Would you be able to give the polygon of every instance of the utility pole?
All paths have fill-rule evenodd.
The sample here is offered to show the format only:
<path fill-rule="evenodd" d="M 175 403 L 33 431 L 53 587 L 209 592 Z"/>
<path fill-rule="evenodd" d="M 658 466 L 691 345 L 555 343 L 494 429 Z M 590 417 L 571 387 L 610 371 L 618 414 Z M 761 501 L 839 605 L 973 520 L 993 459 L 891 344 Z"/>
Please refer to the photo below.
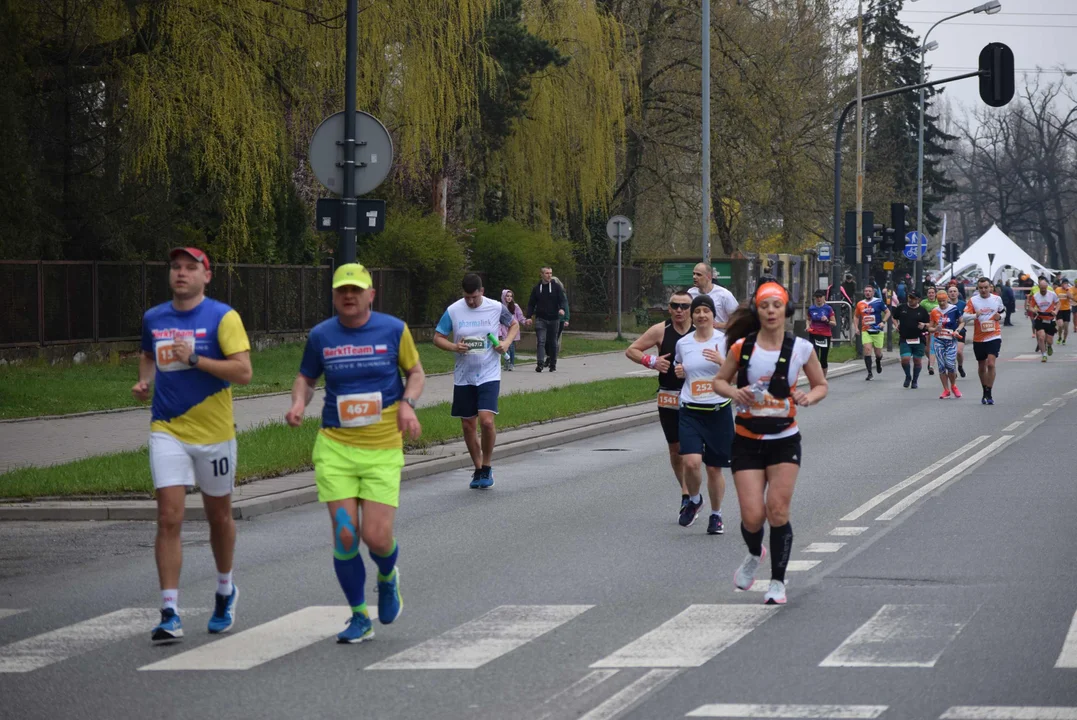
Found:
<path fill-rule="evenodd" d="M 357 254 L 356 242 L 357 216 L 357 205 L 355 189 L 356 151 L 356 81 L 357 49 L 357 0 L 347 0 L 346 39 L 346 76 L 343 150 L 344 154 L 343 164 L 344 168 L 341 205 L 343 211 L 339 229 L 338 244 L 335 260 L 336 266 L 356 262 Z"/>
<path fill-rule="evenodd" d="M 863 211 L 863 190 L 864 180 L 862 120 L 863 102 L 862 70 L 863 58 L 863 0 L 858 0 L 857 37 L 857 91 L 856 114 L 857 152 L 856 195 L 856 248 L 857 256 L 853 258 L 851 264 L 855 265 L 862 257 L 863 229 L 862 217 Z"/>
<path fill-rule="evenodd" d="M 707 264 L 711 263 L 710 240 L 710 172 L 711 168 L 710 149 L 710 98 L 711 94 L 710 81 L 710 0 L 701 0 L 702 8 L 702 156 L 702 261 Z"/>

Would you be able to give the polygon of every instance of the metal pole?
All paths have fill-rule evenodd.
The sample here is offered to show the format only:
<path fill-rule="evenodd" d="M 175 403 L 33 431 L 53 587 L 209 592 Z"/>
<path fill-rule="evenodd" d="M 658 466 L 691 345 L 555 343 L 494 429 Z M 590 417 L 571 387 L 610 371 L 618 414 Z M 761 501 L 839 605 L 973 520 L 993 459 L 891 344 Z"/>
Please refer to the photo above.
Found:
<path fill-rule="evenodd" d="M 623 339 L 622 334 L 622 243 L 623 245 L 621 223 L 616 223 L 617 229 L 617 264 L 618 268 L 617 283 L 617 340 Z"/>
<path fill-rule="evenodd" d="M 356 262 L 357 253 L 356 244 L 357 208 L 355 188 L 356 106 L 357 24 L 357 0 L 347 0 L 345 113 L 345 127 L 342 142 L 344 151 L 342 201 L 341 205 L 343 212 L 340 225 L 336 261 L 337 265 Z"/>
<path fill-rule="evenodd" d="M 711 96 L 710 79 L 710 0 L 702 0 L 702 161 L 702 261 L 709 264 L 711 259 L 710 244 L 710 174 L 711 167 L 710 148 L 710 100 Z"/>
<path fill-rule="evenodd" d="M 852 265 L 856 265 L 862 258 L 863 225 L 862 221 L 863 205 L 864 168 L 863 163 L 863 142 L 862 125 L 863 103 L 862 70 L 863 48 L 863 35 L 862 0 L 858 0 L 857 38 L 857 82 L 856 121 L 857 143 L 856 206 L 856 245 L 857 257 L 852 259 Z"/>

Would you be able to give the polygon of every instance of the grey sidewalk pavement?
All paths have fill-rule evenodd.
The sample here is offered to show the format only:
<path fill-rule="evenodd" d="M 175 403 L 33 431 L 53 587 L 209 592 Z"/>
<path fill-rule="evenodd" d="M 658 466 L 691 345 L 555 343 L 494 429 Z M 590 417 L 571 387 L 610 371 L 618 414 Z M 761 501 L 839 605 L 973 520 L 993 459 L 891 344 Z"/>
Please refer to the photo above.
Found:
<path fill-rule="evenodd" d="M 637 427 L 658 420 L 652 401 L 498 432 L 495 460 L 541 449 Z M 0 521 L 20 520 L 31 521 L 62 520 L 156 520 L 156 505 L 153 499 L 104 499 L 100 500 L 52 500 L 0 503 Z M 247 518 L 317 501 L 313 470 L 275 478 L 257 480 L 237 487 L 233 497 L 233 514 L 236 519 Z M 471 461 L 463 441 L 427 448 L 426 454 L 408 454 L 402 476 L 404 481 L 471 466 Z M 830 379 L 862 373 L 862 361 L 851 361 L 831 368 Z M 187 497 L 187 519 L 205 519 L 200 496 L 194 492 Z M 897 363 L 897 356 L 889 353 L 884 360 L 885 365 Z M 466 473 L 461 473 L 459 483 L 467 480 Z"/>
<path fill-rule="evenodd" d="M 0 423 L 0 473 L 22 466 L 45 466 L 68 462 L 90 456 L 138 449 L 147 443 L 151 411 L 146 407 L 126 411 Z M 625 376 L 640 369 L 618 353 L 566 357 L 558 361 L 557 373 L 536 373 L 533 365 L 524 365 L 502 375 L 502 395 Z M 266 422 L 282 421 L 290 403 L 288 395 L 278 394 L 248 398 L 237 398 L 234 402 L 235 419 L 239 432 Z M 451 401 L 453 381 L 451 373 L 429 377 L 419 407 Z M 305 414 L 310 417 L 320 416 L 323 404 L 323 392 L 318 389 Z"/>

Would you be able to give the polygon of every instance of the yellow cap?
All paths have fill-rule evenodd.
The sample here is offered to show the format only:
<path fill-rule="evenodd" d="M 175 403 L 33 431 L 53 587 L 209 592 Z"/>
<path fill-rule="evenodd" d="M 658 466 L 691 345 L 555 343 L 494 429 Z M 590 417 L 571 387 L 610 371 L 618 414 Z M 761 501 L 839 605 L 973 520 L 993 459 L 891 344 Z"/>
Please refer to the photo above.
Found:
<path fill-rule="evenodd" d="M 335 270 L 332 281 L 332 288 L 335 289 L 345 286 L 355 286 L 366 290 L 372 286 L 372 279 L 370 274 L 365 267 L 358 263 L 348 263 L 342 265 Z"/>

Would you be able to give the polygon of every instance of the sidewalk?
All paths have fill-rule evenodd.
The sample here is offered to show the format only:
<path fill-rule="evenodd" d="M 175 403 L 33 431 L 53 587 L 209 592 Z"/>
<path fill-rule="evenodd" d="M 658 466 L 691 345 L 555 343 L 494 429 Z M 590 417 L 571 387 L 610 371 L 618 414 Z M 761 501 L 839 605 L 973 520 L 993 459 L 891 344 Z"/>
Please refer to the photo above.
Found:
<path fill-rule="evenodd" d="M 150 409 L 146 407 L 123 411 L 82 415 L 74 417 L 50 418 L 0 424 L 0 473 L 21 466 L 44 466 L 69 462 L 85 457 L 137 449 L 146 444 L 150 423 Z M 594 355 L 580 355 L 559 359 L 557 373 L 535 373 L 533 365 L 518 366 L 515 371 L 502 373 L 502 395 L 627 376 L 639 368 L 617 352 Z M 282 422 L 291 402 L 287 394 L 235 399 L 234 410 L 237 430 L 242 431 L 267 422 Z M 452 401 L 453 378 L 450 373 L 428 377 L 419 407 Z M 319 417 L 324 403 L 322 390 L 317 390 L 305 413 L 309 417 Z"/>
<path fill-rule="evenodd" d="M 657 421 L 654 402 L 647 402 L 569 418 L 499 431 L 495 457 L 502 459 L 537 450 L 637 427 Z M 33 521 L 60 520 L 156 520 L 156 505 L 153 499 L 104 499 L 100 500 L 52 500 L 0 503 L 0 521 L 20 520 Z M 280 477 L 258 480 L 237 487 L 233 496 L 233 514 L 236 519 L 247 518 L 317 501 L 313 470 Z M 402 476 L 402 480 L 410 480 L 448 471 L 472 467 L 464 442 L 457 441 L 429 448 L 425 454 L 408 454 Z M 855 360 L 831 367 L 829 379 L 860 374 L 864 368 L 861 361 Z M 205 519 L 200 496 L 194 493 L 187 496 L 187 519 Z M 887 354 L 882 363 L 889 365 L 897 362 L 897 355 Z M 466 481 L 466 473 L 460 473 L 460 482 Z M 806 384 L 806 379 L 802 377 L 799 384 Z"/>

